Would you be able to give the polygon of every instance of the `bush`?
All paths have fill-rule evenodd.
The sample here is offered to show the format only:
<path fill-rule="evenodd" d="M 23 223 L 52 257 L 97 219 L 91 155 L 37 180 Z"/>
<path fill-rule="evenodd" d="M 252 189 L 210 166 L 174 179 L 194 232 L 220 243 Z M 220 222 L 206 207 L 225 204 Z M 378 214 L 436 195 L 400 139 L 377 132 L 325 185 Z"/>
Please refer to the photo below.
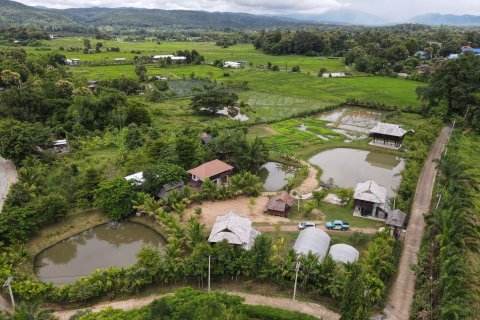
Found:
<path fill-rule="evenodd" d="M 248 317 L 255 319 L 268 320 L 296 320 L 300 319 L 305 320 L 317 320 L 317 318 L 303 313 L 281 309 L 279 309 L 267 306 L 257 305 L 244 305 L 243 308 Z"/>

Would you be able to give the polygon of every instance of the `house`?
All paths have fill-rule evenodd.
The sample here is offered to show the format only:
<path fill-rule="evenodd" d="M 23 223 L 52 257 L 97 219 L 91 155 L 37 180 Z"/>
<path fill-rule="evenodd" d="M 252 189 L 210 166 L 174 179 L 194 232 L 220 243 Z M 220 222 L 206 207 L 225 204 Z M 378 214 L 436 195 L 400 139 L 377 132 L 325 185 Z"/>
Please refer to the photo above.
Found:
<path fill-rule="evenodd" d="M 124 177 L 125 180 L 130 181 L 131 181 L 133 185 L 137 186 L 141 186 L 144 182 L 145 180 L 143 176 L 143 172 L 138 172 Z"/>
<path fill-rule="evenodd" d="M 173 61 L 179 61 L 186 60 L 186 57 L 184 56 L 166 55 L 156 55 L 152 57 L 154 58 L 152 59 L 157 60 L 162 59 L 166 59 L 170 58 Z"/>
<path fill-rule="evenodd" d="M 469 46 L 464 46 L 461 48 L 461 52 L 462 54 L 468 52 L 472 52 L 476 55 L 480 55 L 480 48 L 473 48 Z"/>
<path fill-rule="evenodd" d="M 251 220 L 240 216 L 232 211 L 223 216 L 217 216 L 216 220 L 207 242 L 214 243 L 220 242 L 226 240 L 229 244 L 238 245 L 247 250 L 251 249 L 257 236 L 261 233 L 253 228 Z"/>
<path fill-rule="evenodd" d="M 219 184 L 226 184 L 228 177 L 232 172 L 234 168 L 226 163 L 220 160 L 216 159 L 189 170 L 186 172 L 191 175 L 191 179 L 188 184 L 193 187 L 198 187 L 208 178 L 213 182 Z"/>
<path fill-rule="evenodd" d="M 294 199 L 288 192 L 283 192 L 282 194 L 274 196 L 275 197 L 270 198 L 266 206 L 266 211 L 272 215 L 281 216 L 285 217 L 292 206 Z"/>
<path fill-rule="evenodd" d="M 297 255 L 307 255 L 310 253 L 316 255 L 319 261 L 323 262 L 327 254 L 330 243 L 330 237 L 325 231 L 315 228 L 311 227 L 301 231 L 294 244 L 293 248 Z"/>
<path fill-rule="evenodd" d="M 355 190 L 354 195 L 354 215 L 367 216 L 381 219 L 385 219 L 388 217 L 387 198 L 387 190 L 385 187 L 378 184 L 374 180 L 369 180 L 362 183 L 358 183 Z"/>
<path fill-rule="evenodd" d="M 53 146 L 52 151 L 57 154 L 67 153 L 69 150 L 68 142 L 67 139 L 60 139 L 62 140 L 57 140 L 53 141 Z"/>
<path fill-rule="evenodd" d="M 223 67 L 226 68 L 238 69 L 242 68 L 244 64 L 243 62 L 235 61 L 225 61 Z"/>
<path fill-rule="evenodd" d="M 349 245 L 345 244 L 335 244 L 330 247 L 329 253 L 333 260 L 337 262 L 348 263 L 353 263 L 357 261 L 359 257 L 359 251 L 357 250 L 353 247 Z"/>
<path fill-rule="evenodd" d="M 80 59 L 76 58 L 72 58 L 71 60 L 72 64 L 70 65 L 78 65 L 80 61 Z"/>
<path fill-rule="evenodd" d="M 115 58 L 114 60 L 117 62 L 121 62 L 126 61 L 126 58 Z"/>
<path fill-rule="evenodd" d="M 401 211 L 402 210 L 396 209 L 389 212 L 385 224 L 391 228 L 392 234 L 396 239 L 398 239 L 404 226 L 406 218 L 406 214 Z"/>
<path fill-rule="evenodd" d="M 370 130 L 369 134 L 373 139 L 373 144 L 377 145 L 379 144 L 378 140 L 383 141 L 383 145 L 388 146 L 386 145 L 391 145 L 396 148 L 401 147 L 404 137 L 409 131 L 402 128 L 399 125 L 387 123 L 379 122 Z"/>
<path fill-rule="evenodd" d="M 160 191 L 157 195 L 157 197 L 163 200 L 166 200 L 172 192 L 176 191 L 180 192 L 184 189 L 185 185 L 186 184 L 182 181 L 178 181 L 176 182 L 168 183 L 163 185 Z"/>

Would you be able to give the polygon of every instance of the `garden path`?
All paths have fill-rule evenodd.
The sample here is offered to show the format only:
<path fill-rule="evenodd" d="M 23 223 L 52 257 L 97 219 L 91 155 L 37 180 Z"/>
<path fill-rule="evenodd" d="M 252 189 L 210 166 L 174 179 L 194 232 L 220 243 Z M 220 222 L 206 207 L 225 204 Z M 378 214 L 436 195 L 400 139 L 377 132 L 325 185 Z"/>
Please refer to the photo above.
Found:
<path fill-rule="evenodd" d="M 292 301 L 291 299 L 247 293 L 232 291 L 234 292 L 226 292 L 226 293 L 240 296 L 245 298 L 245 303 L 251 305 L 267 305 L 267 306 L 301 312 L 320 318 L 323 320 L 336 320 L 340 319 L 340 315 L 332 311 L 321 305 L 309 302 L 299 301 Z M 164 295 L 152 295 L 145 297 L 120 301 L 101 303 L 90 308 L 94 313 L 110 307 L 116 309 L 129 310 L 142 307 L 150 303 L 154 300 L 167 295 L 163 294 Z M 60 320 L 67 320 L 79 310 L 63 310 L 55 312 L 55 316 Z"/>

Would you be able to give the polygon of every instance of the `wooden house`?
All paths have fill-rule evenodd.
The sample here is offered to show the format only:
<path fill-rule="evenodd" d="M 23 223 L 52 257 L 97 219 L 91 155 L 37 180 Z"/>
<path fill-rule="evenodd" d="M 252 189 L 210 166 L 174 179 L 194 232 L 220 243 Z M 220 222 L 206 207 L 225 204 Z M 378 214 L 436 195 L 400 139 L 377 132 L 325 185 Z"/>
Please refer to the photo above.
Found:
<path fill-rule="evenodd" d="M 288 192 L 283 192 L 282 194 L 274 196 L 275 197 L 270 198 L 266 206 L 266 211 L 271 214 L 273 215 L 285 217 L 288 213 L 292 206 L 294 199 Z"/>

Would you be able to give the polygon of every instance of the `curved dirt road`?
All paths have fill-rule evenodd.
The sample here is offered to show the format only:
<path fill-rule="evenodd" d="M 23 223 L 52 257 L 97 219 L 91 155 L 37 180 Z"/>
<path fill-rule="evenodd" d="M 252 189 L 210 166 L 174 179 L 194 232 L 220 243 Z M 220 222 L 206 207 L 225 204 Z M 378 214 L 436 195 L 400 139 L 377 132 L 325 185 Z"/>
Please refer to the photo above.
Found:
<path fill-rule="evenodd" d="M 417 262 L 417 254 L 420 248 L 425 226 L 423 214 L 430 210 L 431 199 L 437 171 L 434 160 L 440 158 L 443 150 L 445 147 L 452 129 L 449 127 L 444 127 L 431 149 L 420 176 L 412 206 L 402 254 L 399 265 L 399 269 L 388 298 L 388 305 L 384 311 L 388 320 L 408 320 L 411 312 L 415 287 L 415 275 L 411 266 Z"/>
<path fill-rule="evenodd" d="M 259 294 L 253 294 L 238 292 L 227 292 L 226 293 L 240 296 L 245 298 L 245 303 L 251 305 L 263 305 L 295 311 L 302 312 L 322 319 L 323 320 L 336 320 L 340 319 L 340 315 L 328 309 L 321 305 L 313 303 L 300 301 L 292 301 L 291 299 L 258 295 Z M 129 310 L 142 307 L 150 303 L 154 300 L 167 295 L 152 295 L 146 297 L 106 303 L 102 303 L 91 307 L 92 311 L 97 312 L 110 307 L 116 309 Z M 66 310 L 62 311 L 58 311 L 53 314 L 60 320 L 67 320 L 79 310 Z"/>

